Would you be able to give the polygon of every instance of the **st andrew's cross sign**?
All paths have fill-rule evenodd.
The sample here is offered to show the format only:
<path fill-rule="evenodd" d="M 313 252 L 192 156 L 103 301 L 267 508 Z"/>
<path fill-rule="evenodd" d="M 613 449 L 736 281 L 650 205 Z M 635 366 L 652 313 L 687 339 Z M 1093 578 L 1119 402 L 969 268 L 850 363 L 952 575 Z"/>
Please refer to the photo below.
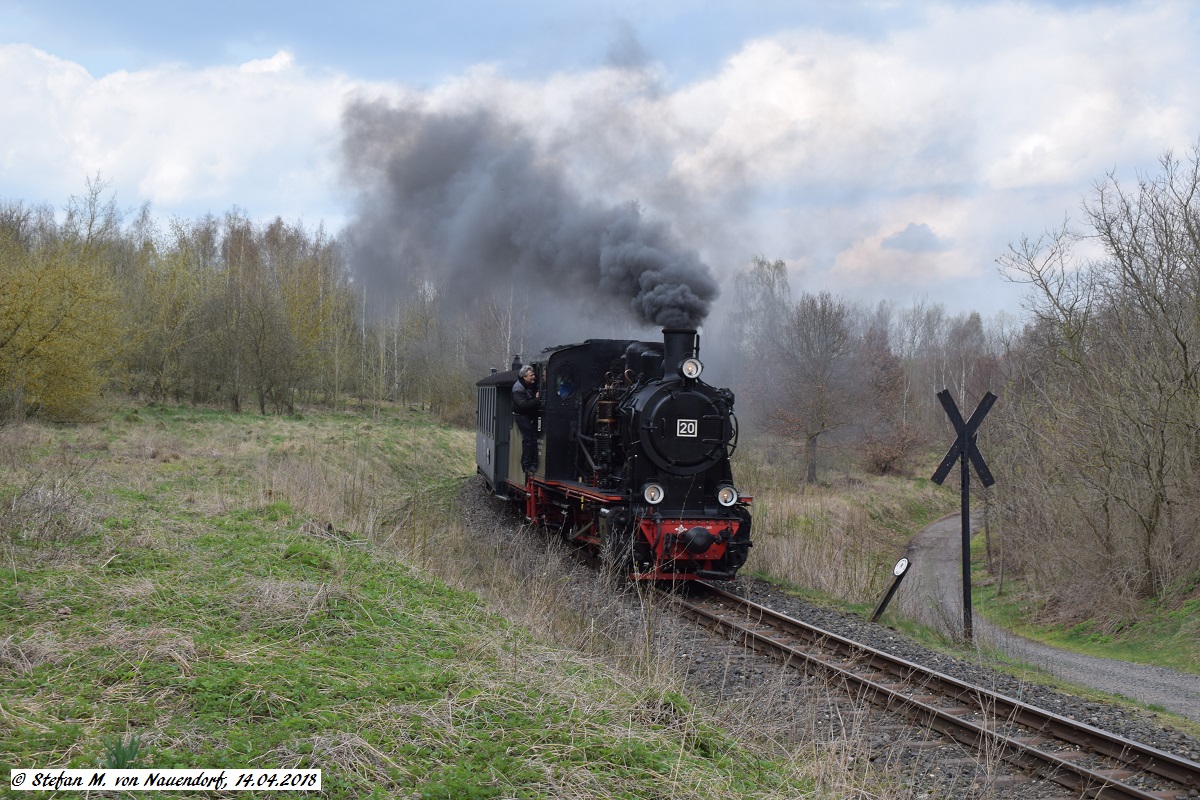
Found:
<path fill-rule="evenodd" d="M 993 393 L 987 392 L 968 421 L 964 423 L 961 415 L 949 391 L 944 389 L 937 396 L 955 429 L 957 437 L 931 479 L 941 485 L 955 462 L 959 459 L 965 446 L 967 453 L 967 457 L 974 466 L 983 486 L 988 487 L 995 483 L 986 463 L 979 452 L 975 442 L 977 429 L 997 398 Z"/>
<path fill-rule="evenodd" d="M 937 484 L 942 484 L 956 461 L 961 463 L 961 489 L 963 612 L 963 636 L 968 641 L 972 641 L 973 635 L 971 589 L 969 488 L 970 484 L 969 462 L 973 465 L 984 488 L 996 483 L 976 444 L 977 429 L 998 397 L 988 391 L 969 419 L 965 423 L 948 389 L 942 390 L 937 396 L 955 429 L 957 437 L 931 478 Z"/>

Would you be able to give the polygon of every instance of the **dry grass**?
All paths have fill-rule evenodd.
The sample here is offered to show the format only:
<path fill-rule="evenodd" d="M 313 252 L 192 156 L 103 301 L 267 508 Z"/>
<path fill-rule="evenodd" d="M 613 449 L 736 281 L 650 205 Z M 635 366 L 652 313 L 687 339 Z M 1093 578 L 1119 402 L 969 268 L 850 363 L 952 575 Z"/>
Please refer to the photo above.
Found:
<path fill-rule="evenodd" d="M 41 664 L 60 662 L 63 652 L 53 640 L 44 641 L 36 638 L 18 639 L 15 634 L 0 640 L 0 673 L 27 674 Z"/>
<path fill-rule="evenodd" d="M 771 577 L 821 593 L 853 602 L 862 602 L 879 595 L 891 565 L 881 553 L 881 537 L 877 527 L 871 523 L 866 511 L 849 503 L 843 495 L 817 490 L 798 495 L 768 489 L 756 498 L 753 559 L 747 566 L 753 570 L 760 564 L 767 565 L 764 569 Z"/>
<path fill-rule="evenodd" d="M 65 545 L 78 541 L 94 532 L 95 524 L 87 504 L 82 501 L 75 477 L 67 478 L 33 479 L 0 506 L 0 535 L 25 545 Z"/>
<path fill-rule="evenodd" d="M 956 509 L 957 495 L 926 480 L 837 475 L 828 482 L 815 485 L 803 484 L 799 461 L 786 455 L 787 447 L 776 441 L 764 440 L 746 444 L 738 450 L 734 473 L 740 490 L 753 496 L 753 537 L 755 544 L 745 569 L 849 603 L 874 603 L 890 583 L 892 565 L 921 526 Z"/>
<path fill-rule="evenodd" d="M 74 647 L 83 648 L 99 647 L 112 651 L 118 659 L 131 664 L 136 664 L 151 661 L 173 661 L 181 667 L 184 673 L 188 673 L 190 664 L 197 656 L 197 647 L 191 635 L 170 627 L 159 625 L 131 628 L 121 622 L 115 620 L 109 623 L 103 635 L 74 643 Z"/>

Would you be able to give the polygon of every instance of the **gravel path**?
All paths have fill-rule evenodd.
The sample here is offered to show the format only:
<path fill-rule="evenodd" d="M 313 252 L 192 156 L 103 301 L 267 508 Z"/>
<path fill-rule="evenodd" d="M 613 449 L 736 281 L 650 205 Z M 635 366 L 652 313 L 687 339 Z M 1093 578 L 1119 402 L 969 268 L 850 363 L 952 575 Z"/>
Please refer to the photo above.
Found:
<path fill-rule="evenodd" d="M 1026 639 L 992 625 L 974 609 L 973 626 L 977 646 L 1002 653 L 1035 669 L 1067 682 L 1130 698 L 1144 704 L 1157 706 L 1195 721 L 1200 721 L 1200 675 L 1180 673 L 1168 669 L 1084 655 L 1052 647 Z M 961 519 L 955 515 L 932 524 L 914 538 L 905 554 L 913 562 L 893 601 L 894 610 L 938 628 L 951 637 L 962 636 Z"/>

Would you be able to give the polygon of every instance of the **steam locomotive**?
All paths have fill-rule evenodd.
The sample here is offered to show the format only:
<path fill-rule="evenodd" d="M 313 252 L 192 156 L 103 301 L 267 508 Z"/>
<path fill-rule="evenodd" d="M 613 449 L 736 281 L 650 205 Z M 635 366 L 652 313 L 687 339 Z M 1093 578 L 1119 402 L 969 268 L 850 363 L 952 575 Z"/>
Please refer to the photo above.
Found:
<path fill-rule="evenodd" d="M 513 418 L 511 390 L 518 377 L 517 367 L 477 381 L 476 467 L 493 493 L 522 507 L 526 518 L 560 532 L 565 539 L 593 548 L 617 574 L 644 581 L 731 580 L 746 562 L 751 544 L 750 498 L 741 494 L 733 483 L 729 459 L 738 441 L 733 392 L 702 382 L 696 330 L 666 328 L 661 342 L 597 339 L 551 348 L 532 361 L 543 403 L 538 434 L 540 456 L 537 470 L 526 475 L 520 465 L 521 437 Z"/>

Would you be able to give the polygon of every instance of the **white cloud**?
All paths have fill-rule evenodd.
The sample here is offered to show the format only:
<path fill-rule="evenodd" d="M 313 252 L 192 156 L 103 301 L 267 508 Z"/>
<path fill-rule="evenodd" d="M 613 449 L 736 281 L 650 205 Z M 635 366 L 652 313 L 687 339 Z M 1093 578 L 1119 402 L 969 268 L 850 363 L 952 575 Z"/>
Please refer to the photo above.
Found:
<path fill-rule="evenodd" d="M 172 64 L 134 72 L 120 71 L 96 78 L 77 66 L 26 45 L 0 45 L 0 73 L 21 76 L 0 89 L 0 126 L 7 132 L 0 145 L 5 187 L 25 188 L 21 199 L 60 201 L 82 190 L 84 179 L 98 172 L 113 182 L 121 204 L 148 202 L 161 213 L 197 214 L 200 209 L 221 213 L 236 204 L 262 216 L 300 214 L 331 209 L 327 199 L 335 178 L 336 130 L 344 96 L 352 84 L 344 75 L 313 75 L 297 67 L 290 52 L 233 66 L 194 70 Z"/>
<path fill-rule="evenodd" d="M 950 245 L 945 241 L 926 223 L 909 223 L 900 231 L 884 238 L 881 243 L 881 247 L 916 253 L 940 252 L 949 249 Z"/>
<path fill-rule="evenodd" d="M 248 61 L 238 67 L 239 71 L 245 73 L 276 73 L 284 71 L 293 66 L 294 58 L 292 54 L 286 51 L 280 51 L 268 58 Z"/>

